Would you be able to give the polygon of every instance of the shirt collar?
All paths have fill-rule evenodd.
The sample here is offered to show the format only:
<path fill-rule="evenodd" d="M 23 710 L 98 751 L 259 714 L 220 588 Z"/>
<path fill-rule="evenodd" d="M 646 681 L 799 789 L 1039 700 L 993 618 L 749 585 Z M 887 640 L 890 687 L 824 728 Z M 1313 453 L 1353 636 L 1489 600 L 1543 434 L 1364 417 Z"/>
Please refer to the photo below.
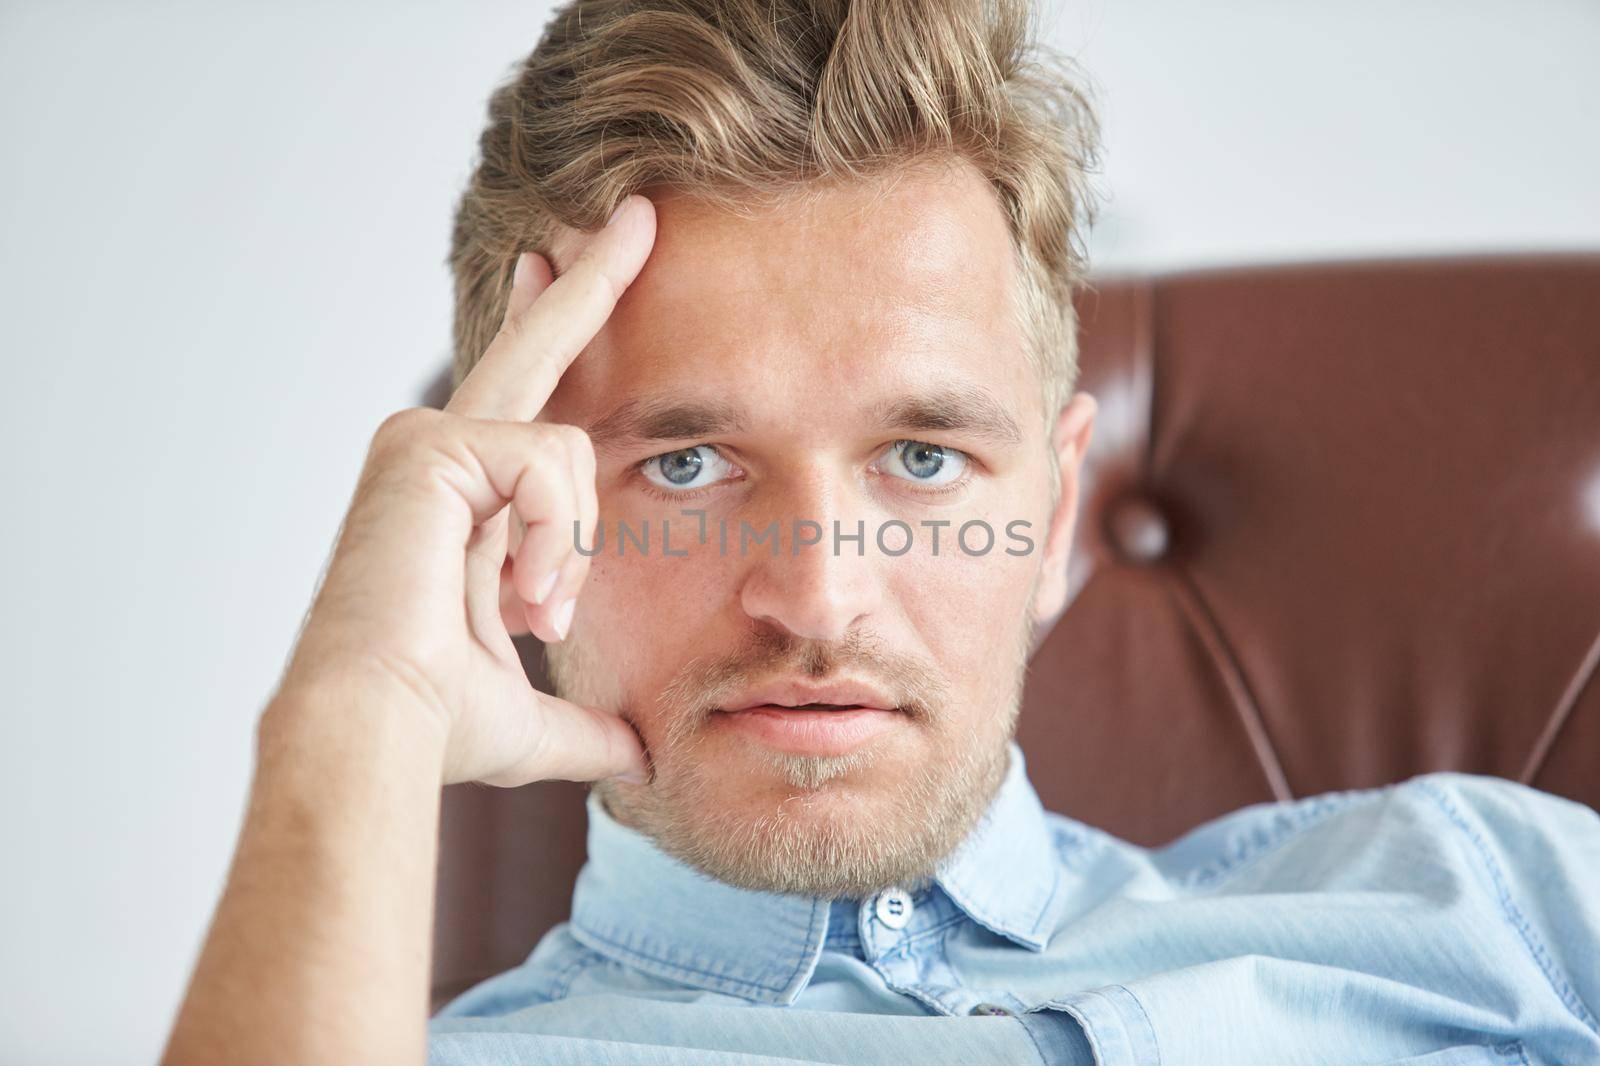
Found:
<path fill-rule="evenodd" d="M 1044 949 L 1064 907 L 1063 870 L 1041 802 L 1028 780 L 1022 750 L 1014 742 L 1009 745 L 1010 759 L 1005 779 L 978 825 L 941 865 L 935 880 L 969 918 L 995 933 L 1036 951 Z"/>
<path fill-rule="evenodd" d="M 773 1004 L 793 1003 L 810 978 L 827 938 L 830 902 L 813 897 L 752 891 L 715 880 L 662 851 L 649 837 L 614 820 L 592 791 L 588 800 L 588 859 L 576 882 L 570 930 L 589 948 L 646 972 L 676 982 Z M 939 867 L 935 882 L 972 921 L 1031 950 L 1043 949 L 1062 905 L 1061 876 L 1044 810 L 1026 775 L 1022 752 L 1013 741 L 1006 776 L 978 825 Z"/>

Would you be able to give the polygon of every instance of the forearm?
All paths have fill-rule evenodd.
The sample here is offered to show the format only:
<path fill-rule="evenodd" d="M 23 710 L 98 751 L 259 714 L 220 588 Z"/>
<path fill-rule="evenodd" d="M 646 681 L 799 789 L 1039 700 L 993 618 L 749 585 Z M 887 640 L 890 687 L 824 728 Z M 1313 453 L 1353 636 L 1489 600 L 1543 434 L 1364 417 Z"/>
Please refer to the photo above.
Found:
<path fill-rule="evenodd" d="M 257 730 L 257 758 L 249 805 L 228 881 L 163 1059 L 165 1066 L 196 1063 L 422 1063 L 425 1059 L 443 727 L 408 706 L 398 706 L 354 685 L 340 689 L 280 696 L 263 714 Z"/>

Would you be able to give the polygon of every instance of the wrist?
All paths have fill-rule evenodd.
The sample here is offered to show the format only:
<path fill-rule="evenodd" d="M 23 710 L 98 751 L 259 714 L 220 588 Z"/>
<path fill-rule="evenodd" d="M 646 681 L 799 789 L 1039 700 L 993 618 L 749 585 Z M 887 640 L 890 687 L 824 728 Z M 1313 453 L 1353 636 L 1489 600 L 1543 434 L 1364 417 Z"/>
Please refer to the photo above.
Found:
<path fill-rule="evenodd" d="M 407 752 L 406 762 L 429 767 L 441 777 L 450 733 L 446 722 L 390 680 L 344 675 L 286 684 L 271 698 L 259 717 L 256 728 L 258 753 L 285 747 L 327 753 L 376 753 L 380 745 L 386 750 L 400 749 Z"/>

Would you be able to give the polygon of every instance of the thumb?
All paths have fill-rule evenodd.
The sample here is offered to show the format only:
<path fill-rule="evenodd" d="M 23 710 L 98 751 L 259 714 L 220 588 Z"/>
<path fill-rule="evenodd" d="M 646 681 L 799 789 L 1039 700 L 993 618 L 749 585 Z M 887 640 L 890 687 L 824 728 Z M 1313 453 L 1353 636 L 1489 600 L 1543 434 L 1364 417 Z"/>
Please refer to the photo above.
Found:
<path fill-rule="evenodd" d="M 528 742 L 516 749 L 524 753 L 494 775 L 478 778 L 485 783 L 510 788 L 542 780 L 594 781 L 615 776 L 640 784 L 648 779 L 648 764 L 641 741 L 633 726 L 618 714 L 573 703 L 546 693 L 533 691 L 534 705 L 524 719 L 528 728 Z"/>

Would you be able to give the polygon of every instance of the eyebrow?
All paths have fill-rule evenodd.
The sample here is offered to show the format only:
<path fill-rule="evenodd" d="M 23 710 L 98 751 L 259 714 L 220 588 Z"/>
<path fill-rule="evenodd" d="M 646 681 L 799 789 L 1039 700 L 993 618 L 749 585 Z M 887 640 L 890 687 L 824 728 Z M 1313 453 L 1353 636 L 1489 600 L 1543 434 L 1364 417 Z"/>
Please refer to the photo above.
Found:
<path fill-rule="evenodd" d="M 883 428 L 918 430 L 948 430 L 968 433 L 998 444 L 1016 445 L 1021 442 L 1021 433 L 1015 420 L 1002 402 L 986 389 L 970 385 L 939 387 L 923 395 L 907 397 L 878 405 L 874 410 L 878 425 Z"/>
<path fill-rule="evenodd" d="M 748 423 L 741 408 L 731 403 L 653 399 L 625 401 L 593 423 L 587 431 L 596 451 L 620 449 L 625 446 L 651 442 L 702 438 L 745 431 Z M 1016 445 L 1022 440 L 1018 424 L 1002 402 L 986 389 L 970 385 L 940 387 L 926 393 L 882 402 L 873 407 L 871 417 L 878 428 L 888 430 L 937 430 L 963 432 L 1003 445 Z"/>
<path fill-rule="evenodd" d="M 739 408 L 730 403 L 680 402 L 665 400 L 628 400 L 595 422 L 587 431 L 596 451 L 617 448 L 627 444 L 706 437 L 745 430 L 745 422 Z"/>

